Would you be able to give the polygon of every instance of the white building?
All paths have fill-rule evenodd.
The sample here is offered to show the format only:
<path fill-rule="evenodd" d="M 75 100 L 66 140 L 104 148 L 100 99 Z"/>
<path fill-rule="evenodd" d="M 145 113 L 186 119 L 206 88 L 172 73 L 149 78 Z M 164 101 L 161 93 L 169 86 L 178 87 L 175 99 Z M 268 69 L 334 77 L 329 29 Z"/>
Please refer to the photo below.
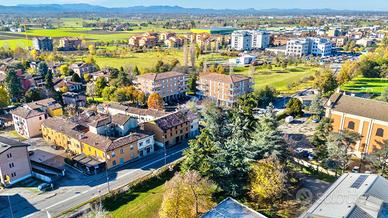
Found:
<path fill-rule="evenodd" d="M 231 48 L 237 50 L 251 50 L 252 48 L 252 38 L 251 34 L 247 31 L 236 31 L 232 33 L 231 38 Z"/>
<path fill-rule="evenodd" d="M 243 65 L 248 65 L 255 61 L 256 61 L 256 56 L 249 55 L 247 54 L 243 54 L 242 56 L 235 58 L 229 59 L 229 63 L 232 64 L 241 65 L 245 66 Z"/>
<path fill-rule="evenodd" d="M 304 38 L 302 39 L 297 39 L 291 40 L 287 42 L 286 51 L 286 55 L 295 56 L 303 56 L 307 55 L 322 56 L 328 56 L 332 54 L 332 45 L 331 41 L 325 38 Z"/>
<path fill-rule="evenodd" d="M 231 38 L 231 48 L 236 50 L 245 51 L 255 49 L 261 49 L 268 48 L 269 46 L 270 41 L 270 37 L 268 32 L 260 31 L 254 31 L 243 30 L 239 31 L 236 31 L 232 33 Z"/>

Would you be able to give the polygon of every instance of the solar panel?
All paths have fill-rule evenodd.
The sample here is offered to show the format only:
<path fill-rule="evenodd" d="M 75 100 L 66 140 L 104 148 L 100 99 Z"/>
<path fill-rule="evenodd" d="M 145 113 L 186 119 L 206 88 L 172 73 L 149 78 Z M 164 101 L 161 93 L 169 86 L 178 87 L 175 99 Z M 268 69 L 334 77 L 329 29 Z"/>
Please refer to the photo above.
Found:
<path fill-rule="evenodd" d="M 361 187 L 361 186 L 365 181 L 368 177 L 368 175 L 360 175 L 356 180 L 351 186 L 351 188 L 355 188 L 357 189 Z"/>

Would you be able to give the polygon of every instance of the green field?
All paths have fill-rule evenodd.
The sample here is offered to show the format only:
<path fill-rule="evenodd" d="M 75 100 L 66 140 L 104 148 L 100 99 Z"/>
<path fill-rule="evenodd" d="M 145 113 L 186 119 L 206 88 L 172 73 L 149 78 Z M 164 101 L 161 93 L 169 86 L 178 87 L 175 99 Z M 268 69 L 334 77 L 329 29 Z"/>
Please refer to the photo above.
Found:
<path fill-rule="evenodd" d="M 376 78 L 366 78 L 358 77 L 347 83 L 340 88 L 345 91 L 356 92 L 373 93 L 378 94 L 383 92 L 385 88 L 388 88 L 388 79 Z"/>
<path fill-rule="evenodd" d="M 296 90 L 305 88 L 311 85 L 311 82 L 306 82 L 296 87 L 291 90 L 288 88 L 288 84 L 300 81 L 302 79 L 305 77 L 313 76 L 319 68 L 311 66 L 303 65 L 298 66 L 291 66 L 284 69 L 275 67 L 271 70 L 267 69 L 259 69 L 253 74 L 254 84 L 255 91 L 256 90 L 263 88 L 266 86 L 270 86 L 274 87 L 278 91 L 284 93 L 288 93 L 295 92 Z M 240 72 L 244 74 L 251 76 L 248 68 Z"/>

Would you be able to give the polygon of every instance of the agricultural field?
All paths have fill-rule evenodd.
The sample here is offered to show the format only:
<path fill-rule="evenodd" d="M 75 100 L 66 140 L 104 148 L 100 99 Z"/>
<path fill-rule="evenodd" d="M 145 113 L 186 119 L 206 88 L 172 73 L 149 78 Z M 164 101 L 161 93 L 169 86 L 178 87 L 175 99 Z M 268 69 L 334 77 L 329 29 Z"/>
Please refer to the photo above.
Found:
<path fill-rule="evenodd" d="M 380 78 L 368 78 L 358 77 L 347 83 L 341 87 L 342 90 L 352 92 L 359 92 L 368 93 L 379 94 L 383 92 L 385 88 L 388 88 L 388 79 Z"/>
<path fill-rule="evenodd" d="M 305 82 L 291 89 L 288 88 L 288 85 L 292 83 L 296 83 L 302 79 L 309 77 L 314 76 L 318 69 L 317 67 L 304 65 L 298 66 L 291 66 L 286 68 L 286 69 L 274 67 L 271 69 L 258 69 L 252 74 L 248 68 L 242 69 L 236 69 L 242 72 L 236 72 L 244 74 L 248 76 L 253 76 L 254 82 L 254 89 L 256 90 L 264 88 L 265 86 L 269 86 L 273 87 L 278 91 L 282 93 L 292 93 L 296 91 L 301 89 L 306 88 L 312 85 L 312 82 Z"/>

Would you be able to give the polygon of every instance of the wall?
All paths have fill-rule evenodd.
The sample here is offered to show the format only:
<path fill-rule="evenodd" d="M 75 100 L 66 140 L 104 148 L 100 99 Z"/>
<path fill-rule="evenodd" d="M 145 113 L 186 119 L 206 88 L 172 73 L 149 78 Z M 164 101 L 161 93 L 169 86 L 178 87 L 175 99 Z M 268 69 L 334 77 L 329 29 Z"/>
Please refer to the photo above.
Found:
<path fill-rule="evenodd" d="M 1 175 L 4 179 L 6 174 L 7 175 L 8 175 L 11 183 L 15 182 L 15 181 L 25 177 L 29 177 L 31 174 L 31 168 L 27 147 L 11 147 L 6 151 L 0 154 L 0 167 L 2 175 Z M 11 158 L 7 158 L 7 154 L 11 154 L 12 156 Z M 16 176 L 12 177 L 11 174 L 16 172 Z M 14 166 L 12 167 L 9 166 L 10 163 L 13 163 Z"/>

